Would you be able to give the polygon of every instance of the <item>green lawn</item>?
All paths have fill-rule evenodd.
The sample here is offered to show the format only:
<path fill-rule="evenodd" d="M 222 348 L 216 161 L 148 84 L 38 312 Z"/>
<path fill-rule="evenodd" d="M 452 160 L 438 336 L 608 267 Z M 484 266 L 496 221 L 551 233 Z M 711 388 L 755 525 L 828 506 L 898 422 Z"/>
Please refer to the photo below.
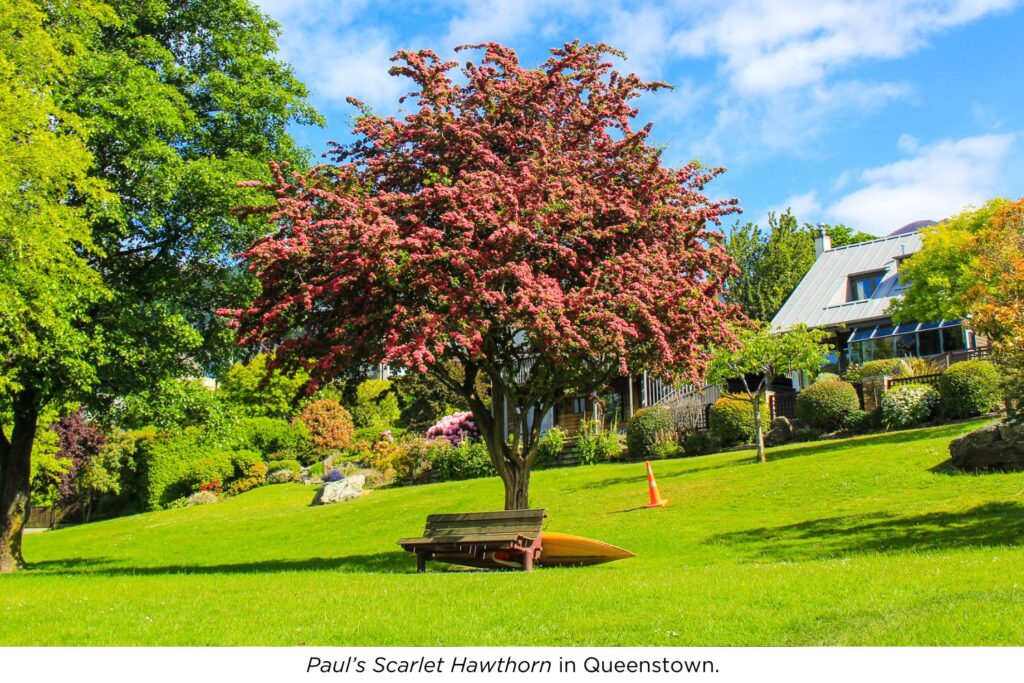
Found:
<path fill-rule="evenodd" d="M 956 475 L 946 468 L 948 440 L 977 426 L 977 422 L 836 441 L 794 445 L 770 451 L 771 463 L 759 466 L 747 452 L 659 462 L 654 467 L 668 508 L 647 510 L 643 464 L 604 465 L 534 473 L 532 503 L 549 511 L 546 528 L 594 537 L 634 550 L 638 558 L 597 567 L 511 572 L 439 571 L 416 576 L 413 559 L 395 546 L 396 538 L 418 534 L 428 512 L 491 510 L 503 499 L 497 479 L 377 491 L 355 502 L 310 508 L 314 490 L 297 485 L 270 486 L 212 506 L 151 513 L 30 536 L 24 550 L 35 569 L 0 580 L 0 645 L 771 645 L 1024 644 L 1024 551 L 1018 545 L 1024 531 L 1024 474 Z"/>

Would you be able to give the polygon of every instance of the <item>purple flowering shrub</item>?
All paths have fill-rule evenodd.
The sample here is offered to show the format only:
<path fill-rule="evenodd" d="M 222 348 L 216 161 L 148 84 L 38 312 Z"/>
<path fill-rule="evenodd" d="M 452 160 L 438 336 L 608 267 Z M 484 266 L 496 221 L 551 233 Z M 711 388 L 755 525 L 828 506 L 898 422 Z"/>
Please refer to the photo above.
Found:
<path fill-rule="evenodd" d="M 471 412 L 461 412 L 446 416 L 428 429 L 426 433 L 426 438 L 431 441 L 444 438 L 449 441 L 452 446 L 456 446 L 467 438 L 471 441 L 477 441 L 480 437 L 480 433 Z"/>

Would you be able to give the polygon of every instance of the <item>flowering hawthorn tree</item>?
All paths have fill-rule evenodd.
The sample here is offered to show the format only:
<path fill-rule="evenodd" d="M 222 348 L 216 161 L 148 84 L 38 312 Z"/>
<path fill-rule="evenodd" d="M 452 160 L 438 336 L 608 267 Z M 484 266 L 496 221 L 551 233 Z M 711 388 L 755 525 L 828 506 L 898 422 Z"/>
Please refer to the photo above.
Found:
<path fill-rule="evenodd" d="M 505 487 L 505 509 L 527 508 L 530 470 L 537 454 L 541 419 L 561 398 L 596 391 L 616 375 L 647 370 L 663 378 L 699 381 L 714 345 L 730 343 L 736 310 L 720 299 L 724 281 L 734 270 L 713 227 L 737 202 L 709 200 L 701 191 L 720 171 L 692 163 L 676 170 L 662 165 L 661 150 L 648 144 L 650 124 L 636 130 L 630 123 L 637 113 L 631 99 L 666 86 L 615 72 L 606 59 L 612 48 L 575 42 L 556 50 L 538 69 L 522 69 L 513 50 L 494 43 L 458 48 L 484 50 L 481 63 L 466 62 L 458 82 L 449 73 L 458 66 L 429 51 L 396 53 L 390 74 L 412 78 L 418 89 L 413 110 L 402 118 L 376 116 L 360 103 L 353 144 L 333 146 L 334 163 L 300 174 L 281 164 L 271 165 L 275 181 L 262 187 L 275 199 L 271 206 L 244 209 L 268 212 L 277 232 L 253 245 L 243 256 L 263 287 L 252 307 L 235 313 L 242 343 L 254 349 L 276 349 L 276 363 L 300 365 L 311 373 L 311 386 L 372 363 L 388 362 L 429 374 L 465 398 Z M 477 388 L 480 375 L 486 376 L 491 395 L 489 406 Z M 463 371 L 451 373 L 453 360 Z"/>

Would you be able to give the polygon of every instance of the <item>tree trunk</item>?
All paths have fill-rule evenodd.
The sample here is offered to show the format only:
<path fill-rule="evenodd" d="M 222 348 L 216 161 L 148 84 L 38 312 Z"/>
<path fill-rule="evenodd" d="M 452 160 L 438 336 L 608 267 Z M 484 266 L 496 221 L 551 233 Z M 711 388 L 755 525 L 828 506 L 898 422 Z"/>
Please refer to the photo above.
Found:
<path fill-rule="evenodd" d="M 505 487 L 505 510 L 521 510 L 529 508 L 529 492 L 530 470 L 528 466 L 518 466 L 510 464 L 507 473 L 502 475 L 503 482 Z"/>
<path fill-rule="evenodd" d="M 26 388 L 17 394 L 14 401 L 14 424 L 9 443 L 0 444 L 0 573 L 11 573 L 25 565 L 22 553 L 22 534 L 27 517 L 31 491 L 30 480 L 31 454 L 37 426 L 39 407 L 35 392 Z"/>
<path fill-rule="evenodd" d="M 759 462 L 763 463 L 767 462 L 765 447 L 761 412 L 760 411 L 761 403 L 763 399 L 762 395 L 759 391 L 753 399 L 755 431 L 755 437 L 757 449 L 757 453 Z"/>

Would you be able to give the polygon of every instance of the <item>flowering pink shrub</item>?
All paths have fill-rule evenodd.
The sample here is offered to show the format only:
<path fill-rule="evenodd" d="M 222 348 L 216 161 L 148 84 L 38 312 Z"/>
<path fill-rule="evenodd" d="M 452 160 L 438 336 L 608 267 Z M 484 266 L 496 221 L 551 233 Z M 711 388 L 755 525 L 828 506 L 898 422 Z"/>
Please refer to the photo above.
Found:
<path fill-rule="evenodd" d="M 434 440 L 442 438 L 447 439 L 454 447 L 467 438 L 476 442 L 480 437 L 480 433 L 471 412 L 462 412 L 446 416 L 427 430 L 426 435 L 427 440 Z"/>

